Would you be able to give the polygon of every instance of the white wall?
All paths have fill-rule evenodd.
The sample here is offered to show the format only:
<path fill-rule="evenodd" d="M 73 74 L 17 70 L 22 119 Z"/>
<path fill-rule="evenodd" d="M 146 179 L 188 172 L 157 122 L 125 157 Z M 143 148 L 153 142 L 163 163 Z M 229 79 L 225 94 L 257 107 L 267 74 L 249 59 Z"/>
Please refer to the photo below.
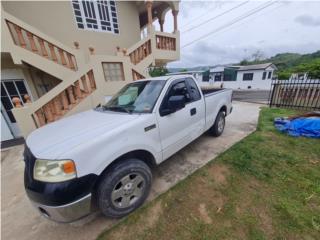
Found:
<path fill-rule="evenodd" d="M 14 138 L 12 134 L 4 117 L 1 111 L 1 141 L 4 141 L 9 140 Z"/>
<path fill-rule="evenodd" d="M 248 89 L 249 86 L 253 89 L 270 90 L 271 86 L 271 81 L 273 74 L 274 69 L 271 67 L 266 68 L 268 69 L 262 70 L 237 71 L 237 77 L 236 81 L 231 81 L 213 82 L 215 73 L 211 73 L 212 79 L 209 84 L 201 84 L 204 85 L 210 85 L 218 87 L 223 83 L 223 87 L 225 88 L 238 89 Z M 251 81 L 243 81 L 243 74 L 245 74 L 246 73 L 253 73 L 253 80 Z M 265 80 L 262 80 L 263 72 L 266 72 L 266 76 Z M 272 72 L 271 76 L 269 79 L 268 76 L 268 72 Z"/>
<path fill-rule="evenodd" d="M 273 73 L 273 72 L 272 68 L 268 68 L 265 70 L 256 70 L 242 71 L 238 71 L 237 75 L 237 79 L 236 83 L 226 82 L 224 82 L 225 86 L 230 85 L 237 88 L 238 89 L 248 89 L 249 85 L 251 88 L 252 89 L 257 89 L 270 90 L 271 86 L 271 81 Z M 246 73 L 253 73 L 253 80 L 251 81 L 243 81 L 243 75 Z M 263 75 L 263 71 L 267 73 L 266 78 L 265 80 L 262 80 Z M 269 79 L 268 76 L 268 72 L 272 71 L 271 77 Z"/>

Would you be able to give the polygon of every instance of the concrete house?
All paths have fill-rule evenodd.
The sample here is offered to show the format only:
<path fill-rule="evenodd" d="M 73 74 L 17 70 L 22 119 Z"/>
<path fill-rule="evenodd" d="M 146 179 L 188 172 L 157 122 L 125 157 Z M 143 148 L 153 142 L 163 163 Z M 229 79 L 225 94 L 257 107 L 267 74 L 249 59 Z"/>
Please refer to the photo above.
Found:
<path fill-rule="evenodd" d="M 28 135 L 32 131 L 44 125 L 75 113 L 95 107 L 100 103 L 104 103 L 107 96 L 111 96 L 125 84 L 138 79 L 148 77 L 147 67 L 161 65 L 180 59 L 180 43 L 177 19 L 179 8 L 179 1 L 113 1 L 73 0 L 71 1 L 1 1 L 1 38 L 2 42 L 1 51 L 1 141 Z M 165 17 L 173 18 L 173 32 L 165 32 L 164 25 Z M 156 23 L 160 25 L 160 31 L 155 30 Z"/>
<path fill-rule="evenodd" d="M 220 86 L 222 83 L 225 88 L 239 89 L 257 89 L 270 90 L 271 86 L 271 81 L 275 70 L 277 70 L 276 66 L 271 63 L 264 63 L 266 64 L 261 64 L 242 66 L 220 66 L 210 69 L 210 77 L 209 84 L 214 85 Z"/>

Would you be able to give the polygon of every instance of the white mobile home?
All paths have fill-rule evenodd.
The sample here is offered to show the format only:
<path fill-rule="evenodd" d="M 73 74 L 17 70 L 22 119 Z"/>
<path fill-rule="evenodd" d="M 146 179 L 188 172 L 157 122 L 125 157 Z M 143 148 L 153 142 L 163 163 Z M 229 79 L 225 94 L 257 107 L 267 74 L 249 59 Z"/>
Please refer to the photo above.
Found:
<path fill-rule="evenodd" d="M 222 86 L 226 88 L 239 89 L 258 89 L 269 90 L 271 86 L 271 81 L 275 70 L 277 69 L 275 65 L 271 63 L 267 63 L 263 64 L 252 65 L 242 66 L 221 66 L 210 69 L 210 79 L 207 84 L 219 86 L 224 85 Z"/>

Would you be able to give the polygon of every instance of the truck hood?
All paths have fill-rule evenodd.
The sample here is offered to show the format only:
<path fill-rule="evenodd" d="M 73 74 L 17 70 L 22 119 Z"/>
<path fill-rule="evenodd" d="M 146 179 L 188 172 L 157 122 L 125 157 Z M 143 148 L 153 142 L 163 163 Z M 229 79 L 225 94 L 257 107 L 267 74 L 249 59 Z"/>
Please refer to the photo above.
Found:
<path fill-rule="evenodd" d="M 34 131 L 27 137 L 26 144 L 34 155 L 39 158 L 45 158 L 50 159 L 55 158 L 79 145 L 91 140 L 93 140 L 102 135 L 104 135 L 116 130 L 118 128 L 123 127 L 124 124 L 130 122 L 139 117 L 139 115 L 114 112 L 102 112 L 94 110 L 90 110 L 85 112 L 79 113 L 49 124 Z"/>

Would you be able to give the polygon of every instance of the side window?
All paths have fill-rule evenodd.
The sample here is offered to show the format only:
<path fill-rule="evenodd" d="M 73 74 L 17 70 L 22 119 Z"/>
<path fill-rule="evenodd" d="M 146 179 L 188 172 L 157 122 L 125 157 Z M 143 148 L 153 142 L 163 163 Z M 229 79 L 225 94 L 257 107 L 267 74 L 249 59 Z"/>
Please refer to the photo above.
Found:
<path fill-rule="evenodd" d="M 189 87 L 190 97 L 191 97 L 191 101 L 197 101 L 201 99 L 201 95 L 197 86 L 193 79 L 189 78 L 186 79 L 186 80 Z"/>
<path fill-rule="evenodd" d="M 166 109 L 168 108 L 168 99 L 172 96 L 181 96 L 181 95 L 185 96 L 186 103 L 190 102 L 191 101 L 190 96 L 188 92 L 187 87 L 185 81 L 179 81 L 181 82 L 174 83 L 170 88 L 168 92 L 168 94 L 165 98 L 162 103 L 161 108 Z"/>
<path fill-rule="evenodd" d="M 262 80 L 265 80 L 266 78 L 267 72 L 263 72 Z"/>
<path fill-rule="evenodd" d="M 190 102 L 191 100 L 185 81 L 181 81 L 173 85 L 172 86 L 169 92 L 169 96 L 168 97 L 181 95 L 185 96 L 186 103 Z"/>

